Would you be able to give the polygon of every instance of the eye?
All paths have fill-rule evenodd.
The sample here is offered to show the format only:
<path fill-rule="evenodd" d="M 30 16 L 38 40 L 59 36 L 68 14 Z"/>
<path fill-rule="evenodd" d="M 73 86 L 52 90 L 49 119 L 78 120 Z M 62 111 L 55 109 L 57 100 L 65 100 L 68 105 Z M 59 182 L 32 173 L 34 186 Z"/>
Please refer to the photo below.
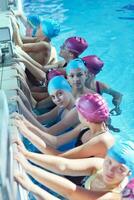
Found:
<path fill-rule="evenodd" d="M 117 172 L 121 174 L 125 172 L 125 168 L 121 167 L 120 166 L 117 170 Z"/>
<path fill-rule="evenodd" d="M 58 96 L 62 96 L 63 94 L 60 90 L 58 93 Z"/>
<path fill-rule="evenodd" d="M 55 97 L 54 94 L 53 96 L 52 94 L 51 97 L 54 101 Z"/>
<path fill-rule="evenodd" d="M 112 163 L 110 159 L 107 159 L 106 161 L 106 165 L 111 165 Z"/>
<path fill-rule="evenodd" d="M 69 75 L 70 78 L 74 78 L 74 75 L 72 74 Z"/>
<path fill-rule="evenodd" d="M 82 73 L 78 73 L 77 76 L 77 77 L 81 77 L 83 74 Z"/>

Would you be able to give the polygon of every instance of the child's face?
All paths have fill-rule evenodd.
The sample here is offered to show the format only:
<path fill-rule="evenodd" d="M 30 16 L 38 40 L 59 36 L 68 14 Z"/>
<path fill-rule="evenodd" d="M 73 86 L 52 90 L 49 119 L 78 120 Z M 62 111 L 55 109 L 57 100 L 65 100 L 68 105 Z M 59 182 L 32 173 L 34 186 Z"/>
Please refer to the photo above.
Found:
<path fill-rule="evenodd" d="M 70 93 L 63 90 L 56 90 L 56 92 L 55 90 L 51 96 L 53 102 L 58 106 L 62 108 L 66 108 L 70 102 L 71 96 L 71 94 Z"/>
<path fill-rule="evenodd" d="M 116 161 L 110 157 L 108 156 L 107 155 L 104 161 L 103 168 L 103 178 L 104 182 L 105 182 L 110 185 L 118 184 L 123 181 L 126 176 L 127 176 L 129 172 L 128 168 L 124 165 Z"/>
<path fill-rule="evenodd" d="M 74 69 L 70 71 L 70 73 L 67 77 L 68 80 L 71 86 L 75 88 L 81 88 L 85 86 L 85 83 L 87 76 L 86 72 L 78 68 L 79 69 Z"/>
<path fill-rule="evenodd" d="M 70 53 L 68 49 L 66 47 L 64 43 L 61 47 L 60 45 L 60 51 L 59 56 L 60 56 L 66 60 L 66 58 L 68 58 Z"/>

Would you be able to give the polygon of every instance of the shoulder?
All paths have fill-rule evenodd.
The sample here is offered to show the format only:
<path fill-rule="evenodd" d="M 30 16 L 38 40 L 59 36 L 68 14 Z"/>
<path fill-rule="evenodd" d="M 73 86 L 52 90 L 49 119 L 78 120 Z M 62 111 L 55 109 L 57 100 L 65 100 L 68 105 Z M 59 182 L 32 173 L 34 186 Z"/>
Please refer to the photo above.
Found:
<path fill-rule="evenodd" d="M 100 82 L 101 81 L 96 81 L 96 84 L 98 84 L 101 91 L 103 92 L 103 90 L 105 90 L 111 87 L 109 87 L 109 86 L 104 83 Z"/>
<path fill-rule="evenodd" d="M 99 141 L 103 143 L 103 146 L 104 144 L 107 149 L 108 149 L 114 144 L 115 140 L 111 133 L 109 131 L 105 132 L 107 133 L 101 134 L 99 139 L 101 140 Z"/>
<path fill-rule="evenodd" d="M 40 41 L 34 44 L 37 45 L 45 49 L 47 49 L 51 50 L 51 44 L 45 41 Z"/>

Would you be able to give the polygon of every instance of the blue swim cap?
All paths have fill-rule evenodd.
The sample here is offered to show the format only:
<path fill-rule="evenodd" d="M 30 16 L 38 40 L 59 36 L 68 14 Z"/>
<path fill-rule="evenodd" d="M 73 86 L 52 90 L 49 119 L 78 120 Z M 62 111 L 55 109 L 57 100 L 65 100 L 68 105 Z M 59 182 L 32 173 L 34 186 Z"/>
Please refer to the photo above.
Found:
<path fill-rule="evenodd" d="M 48 20 L 44 20 L 41 22 L 42 30 L 43 34 L 46 36 L 50 39 L 58 35 L 60 31 L 60 26 L 57 21 L 50 19 L 46 19 Z"/>
<path fill-rule="evenodd" d="M 71 70 L 80 69 L 81 69 L 81 70 L 86 72 L 87 70 L 87 69 L 83 61 L 81 60 L 83 59 L 78 58 L 76 59 L 74 59 L 69 62 L 66 68 L 66 72 L 68 76 L 71 72 Z"/>
<path fill-rule="evenodd" d="M 109 149 L 107 155 L 109 156 L 118 162 L 124 164 L 133 172 L 134 170 L 134 142 L 126 140 L 118 139 L 117 143 L 116 141 L 112 148 Z"/>
<path fill-rule="evenodd" d="M 67 80 L 62 76 L 57 76 L 53 78 L 49 81 L 48 87 L 48 91 L 49 95 L 51 95 L 55 92 L 53 91 L 59 90 L 63 90 L 71 93 L 72 91 L 72 89 Z"/>
<path fill-rule="evenodd" d="M 39 16 L 35 15 L 29 15 L 27 18 L 28 21 L 34 28 L 40 26 L 41 21 L 40 20 Z"/>

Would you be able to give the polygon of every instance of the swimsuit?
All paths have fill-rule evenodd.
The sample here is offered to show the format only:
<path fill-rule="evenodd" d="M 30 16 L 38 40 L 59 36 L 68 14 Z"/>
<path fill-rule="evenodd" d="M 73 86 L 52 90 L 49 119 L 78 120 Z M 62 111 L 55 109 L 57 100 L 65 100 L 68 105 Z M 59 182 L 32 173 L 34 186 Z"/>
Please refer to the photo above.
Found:
<path fill-rule="evenodd" d="M 80 186 L 82 186 L 84 181 L 85 181 L 85 178 L 87 177 L 83 176 L 75 176 L 77 177 L 71 176 L 66 176 L 66 178 L 67 178 L 73 182 L 74 183 Z M 75 145 L 75 147 L 77 147 L 83 144 L 81 138 L 82 140 L 82 136 L 85 135 L 83 134 L 89 130 L 89 128 L 85 128 L 81 130 L 78 137 L 77 138 Z M 101 132 L 100 134 L 104 133 L 105 132 Z M 95 156 L 91 156 L 89 157 L 93 157 Z"/>
<path fill-rule="evenodd" d="M 58 148 L 59 151 L 64 152 L 68 150 L 73 149 L 75 147 L 76 139 L 77 138 L 73 139 L 67 143 L 60 146 Z M 63 115 L 64 109 L 61 109 L 59 112 L 57 119 L 58 122 L 62 120 L 63 118 L 62 113 Z M 64 134 L 66 132 L 70 131 L 75 127 L 73 126 L 68 128 L 64 131 L 65 132 L 60 134 Z M 73 109 L 75 106 L 74 104 Z"/>
<path fill-rule="evenodd" d="M 96 81 L 96 92 L 101 95 L 102 95 L 101 89 L 100 88 L 99 81 Z"/>

